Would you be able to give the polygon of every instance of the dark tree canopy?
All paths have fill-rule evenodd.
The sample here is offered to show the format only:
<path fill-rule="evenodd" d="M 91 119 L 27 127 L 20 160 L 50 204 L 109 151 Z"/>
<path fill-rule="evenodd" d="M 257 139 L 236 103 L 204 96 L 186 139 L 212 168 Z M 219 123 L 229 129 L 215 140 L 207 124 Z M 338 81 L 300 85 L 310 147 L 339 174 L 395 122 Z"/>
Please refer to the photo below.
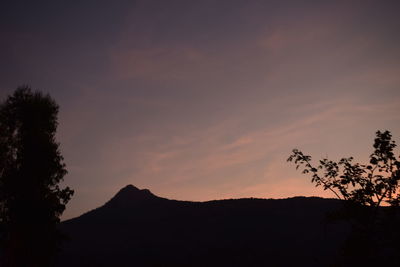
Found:
<path fill-rule="evenodd" d="M 399 185 L 400 177 L 400 162 L 393 153 L 396 146 L 389 131 L 377 131 L 373 146 L 374 150 L 370 156 L 370 160 L 369 164 L 353 163 L 353 157 L 343 158 L 336 162 L 325 158 L 319 161 L 319 165 L 311 165 L 311 156 L 306 155 L 297 149 L 294 149 L 287 161 L 294 161 L 296 168 L 303 166 L 302 172 L 306 174 L 310 173 L 312 177 L 312 182 L 318 186 L 322 186 L 324 190 L 330 190 L 338 199 L 348 200 L 361 205 L 374 207 L 378 207 L 385 203 L 392 206 L 399 206 L 400 202 L 400 189 Z"/>
<path fill-rule="evenodd" d="M 63 189 L 58 186 L 67 172 L 58 144 L 55 139 L 57 124 L 58 104 L 48 95 L 44 95 L 40 92 L 34 92 L 28 87 L 20 87 L 0 105 L 0 221 L 2 236 L 2 266 L 46 266 L 51 265 L 55 255 L 60 236 L 57 230 L 57 225 L 60 221 L 60 217 L 72 195 L 74 191 L 67 187 Z"/>
<path fill-rule="evenodd" d="M 400 160 L 394 155 L 395 144 L 389 131 L 377 131 L 373 146 L 374 150 L 370 156 L 368 164 L 353 163 L 353 157 L 343 158 L 336 162 L 325 158 L 320 160 L 318 165 L 313 165 L 311 156 L 303 154 L 300 150 L 294 149 L 287 161 L 296 163 L 296 168 L 302 167 L 302 173 L 311 175 L 311 181 L 317 186 L 322 186 L 324 190 L 329 190 L 338 198 L 344 201 L 343 209 L 337 212 L 331 219 L 348 220 L 352 223 L 352 230 L 343 248 L 343 258 L 337 266 L 391 266 L 398 263 L 398 252 L 400 248 L 400 231 L 398 226 L 400 222 Z"/>

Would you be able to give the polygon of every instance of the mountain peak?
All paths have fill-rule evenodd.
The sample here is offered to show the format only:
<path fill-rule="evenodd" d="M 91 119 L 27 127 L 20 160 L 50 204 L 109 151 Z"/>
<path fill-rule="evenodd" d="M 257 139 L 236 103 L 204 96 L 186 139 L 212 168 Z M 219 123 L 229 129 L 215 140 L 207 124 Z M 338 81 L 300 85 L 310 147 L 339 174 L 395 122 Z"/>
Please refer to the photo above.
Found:
<path fill-rule="evenodd" d="M 119 205 L 124 205 L 147 201 L 149 200 L 156 199 L 157 197 L 147 189 L 140 189 L 130 184 L 120 189 L 120 190 L 108 203 L 108 204 Z"/>
<path fill-rule="evenodd" d="M 131 184 L 129 184 L 127 185 L 120 190 L 119 192 L 125 191 L 128 192 L 136 192 L 141 190 Z"/>

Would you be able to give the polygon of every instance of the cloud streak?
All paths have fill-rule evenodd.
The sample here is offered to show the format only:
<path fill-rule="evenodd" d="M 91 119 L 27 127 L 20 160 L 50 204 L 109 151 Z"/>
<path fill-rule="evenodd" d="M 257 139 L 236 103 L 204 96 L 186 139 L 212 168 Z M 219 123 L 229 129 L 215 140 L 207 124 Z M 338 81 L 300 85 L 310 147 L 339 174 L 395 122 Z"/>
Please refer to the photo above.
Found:
<path fill-rule="evenodd" d="M 327 156 L 334 158 L 352 155 L 363 161 L 368 156 L 375 131 L 379 129 L 391 130 L 395 138 L 399 136 L 400 66 L 398 3 L 394 1 L 383 4 L 376 1 L 345 1 L 324 2 L 289 1 L 167 1 L 126 1 L 128 2 L 72 5 L 68 8 L 53 4 L 33 9 L 31 4 L 19 6 L 10 3 L 2 11 L 0 28 L 6 40 L 0 44 L 0 58 L 4 59 L 0 69 L 0 97 L 4 97 L 20 84 L 26 83 L 50 93 L 61 106 L 58 137 L 69 171 L 66 183 L 77 190 L 64 217 L 69 218 L 102 204 L 124 185 L 131 183 L 142 188 L 148 188 L 162 196 L 178 199 L 199 200 L 236 197 L 284 197 L 298 195 L 328 195 L 315 189 L 306 177 L 297 172 L 285 161 L 292 148 L 297 147 L 316 157 Z M 25 14 L 16 18 L 12 14 Z"/>

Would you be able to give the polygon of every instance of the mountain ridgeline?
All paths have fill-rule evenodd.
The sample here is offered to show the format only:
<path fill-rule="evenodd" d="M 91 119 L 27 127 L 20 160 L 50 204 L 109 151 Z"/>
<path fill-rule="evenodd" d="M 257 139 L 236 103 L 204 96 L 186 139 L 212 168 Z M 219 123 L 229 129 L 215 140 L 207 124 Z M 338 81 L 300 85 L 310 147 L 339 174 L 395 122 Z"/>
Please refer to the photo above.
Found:
<path fill-rule="evenodd" d="M 333 223 L 326 220 L 327 214 L 339 208 L 342 204 L 338 200 L 313 197 L 297 197 L 286 199 L 256 199 L 252 198 L 220 200 L 201 202 L 195 202 L 171 200 L 156 196 L 146 189 L 141 190 L 129 184 L 122 189 L 106 204 L 79 217 L 63 222 L 61 228 L 68 236 L 68 241 L 65 242 L 59 262 L 59 266 L 330 266 L 337 257 L 349 227 L 344 223 L 337 222 Z"/>

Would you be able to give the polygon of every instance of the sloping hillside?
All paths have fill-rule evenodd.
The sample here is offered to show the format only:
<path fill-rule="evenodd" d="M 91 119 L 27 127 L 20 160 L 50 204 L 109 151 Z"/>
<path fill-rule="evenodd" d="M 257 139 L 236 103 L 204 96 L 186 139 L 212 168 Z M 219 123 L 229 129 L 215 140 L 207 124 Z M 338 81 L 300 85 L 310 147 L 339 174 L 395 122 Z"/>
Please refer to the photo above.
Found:
<path fill-rule="evenodd" d="M 65 245 L 60 261 L 60 266 L 326 266 L 333 262 L 348 228 L 343 224 L 325 222 L 326 214 L 342 205 L 339 201 L 330 199 L 298 197 L 278 200 L 268 199 L 237 199 L 202 202 L 193 202 L 170 200 L 153 195 L 149 190 L 140 190 L 130 185 L 120 190 L 109 202 L 103 206 L 74 219 L 66 221 L 62 224 L 63 230 L 68 234 L 70 239 Z"/>

